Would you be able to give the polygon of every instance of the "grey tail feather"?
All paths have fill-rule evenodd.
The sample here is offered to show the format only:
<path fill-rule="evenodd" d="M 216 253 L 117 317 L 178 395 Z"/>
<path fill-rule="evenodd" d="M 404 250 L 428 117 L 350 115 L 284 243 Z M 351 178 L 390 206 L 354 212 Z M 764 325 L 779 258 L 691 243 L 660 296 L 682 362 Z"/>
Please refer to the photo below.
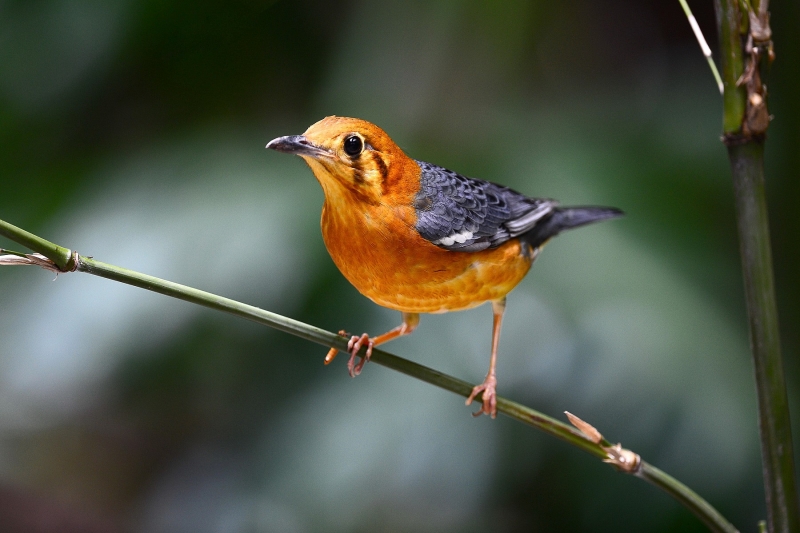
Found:
<path fill-rule="evenodd" d="M 540 221 L 528 232 L 520 237 L 534 248 L 542 246 L 548 240 L 565 230 L 612 218 L 616 218 L 624 215 L 623 211 L 615 208 L 588 206 L 575 207 L 555 208 L 551 215 Z"/>

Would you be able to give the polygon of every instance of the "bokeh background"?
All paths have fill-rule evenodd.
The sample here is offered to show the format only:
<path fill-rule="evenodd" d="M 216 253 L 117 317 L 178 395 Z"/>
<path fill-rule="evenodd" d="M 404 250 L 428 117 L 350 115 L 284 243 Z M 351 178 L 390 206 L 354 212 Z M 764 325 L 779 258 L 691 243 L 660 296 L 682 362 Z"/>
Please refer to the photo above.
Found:
<path fill-rule="evenodd" d="M 333 267 L 318 232 L 322 192 L 301 160 L 263 149 L 275 136 L 300 133 L 325 115 L 358 116 L 381 125 L 411 156 L 567 203 L 621 206 L 628 217 L 563 235 L 550 244 L 509 300 L 499 362 L 499 393 L 558 417 L 567 409 L 696 489 L 745 532 L 765 516 L 755 406 L 729 169 L 721 135 L 721 98 L 677 1 L 529 2 L 518 0 L 212 2 L 189 0 L 54 1 L 0 0 L 0 218 L 101 260 L 241 300 L 331 330 L 379 333 L 399 323 L 399 313 L 379 308 L 358 294 Z M 704 531 L 699 521 L 663 493 L 539 432 L 506 419 L 472 419 L 462 399 L 375 365 L 351 381 L 342 356 L 330 368 L 321 365 L 325 349 L 258 325 L 89 275 L 54 275 L 30 268 L 4 268 L 0 273 L 0 526 L 3 532 L 611 531 Z M 775 2 L 772 20 L 778 59 L 769 80 L 773 120 L 767 147 L 768 188 L 784 353 L 796 422 L 800 304 L 799 250 L 800 84 L 797 3 Z M 486 306 L 468 312 L 424 317 L 415 335 L 389 345 L 388 350 L 476 383 L 488 366 L 491 312 Z M 717 40 L 712 2 L 692 3 L 712 48 Z"/>

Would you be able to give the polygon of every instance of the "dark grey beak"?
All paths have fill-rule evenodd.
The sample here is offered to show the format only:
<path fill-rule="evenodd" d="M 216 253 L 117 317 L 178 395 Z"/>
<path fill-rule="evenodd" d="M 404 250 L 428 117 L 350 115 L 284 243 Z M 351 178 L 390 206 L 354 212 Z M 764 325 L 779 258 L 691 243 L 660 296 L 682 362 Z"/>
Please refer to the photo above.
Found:
<path fill-rule="evenodd" d="M 304 155 L 314 157 L 319 157 L 325 155 L 330 155 L 327 151 L 313 144 L 304 135 L 295 135 L 275 138 L 266 145 L 266 149 L 272 149 L 281 152 L 299 155 Z"/>

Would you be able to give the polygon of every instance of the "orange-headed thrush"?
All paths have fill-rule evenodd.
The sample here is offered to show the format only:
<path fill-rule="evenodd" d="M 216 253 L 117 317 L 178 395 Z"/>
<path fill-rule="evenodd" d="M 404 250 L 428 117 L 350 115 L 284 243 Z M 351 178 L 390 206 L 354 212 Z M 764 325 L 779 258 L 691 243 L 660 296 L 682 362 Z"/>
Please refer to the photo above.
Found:
<path fill-rule="evenodd" d="M 468 309 L 491 301 L 494 316 L 490 367 L 484 382 L 473 389 L 467 404 L 482 392 L 482 408 L 477 412 L 496 416 L 496 364 L 498 343 L 507 294 L 523 279 L 544 244 L 561 231 L 621 215 L 620 209 L 602 207 L 561 207 L 553 200 L 528 197 L 506 187 L 465 176 L 433 164 L 411 159 L 379 127 L 360 119 L 330 116 L 310 126 L 304 134 L 275 138 L 266 148 L 302 156 L 321 185 L 325 196 L 321 218 L 322 237 L 335 264 L 358 291 L 379 305 L 402 312 L 402 325 L 376 337 L 354 336 L 349 341 L 349 374 L 356 376 L 370 356 L 374 346 L 411 333 L 419 323 L 419 313 L 439 313 Z M 356 366 L 355 355 L 366 345 L 365 355 Z M 330 363 L 337 351 L 332 348 L 325 360 Z"/>

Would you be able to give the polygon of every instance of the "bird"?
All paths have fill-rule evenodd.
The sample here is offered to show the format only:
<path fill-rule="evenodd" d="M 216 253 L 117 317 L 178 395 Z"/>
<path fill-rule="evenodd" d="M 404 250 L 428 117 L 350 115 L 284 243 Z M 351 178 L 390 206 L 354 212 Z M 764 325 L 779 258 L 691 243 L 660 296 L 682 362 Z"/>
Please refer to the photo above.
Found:
<path fill-rule="evenodd" d="M 359 292 L 380 306 L 402 312 L 402 324 L 378 336 L 352 335 L 348 343 L 350 376 L 357 376 L 372 354 L 373 347 L 412 333 L 418 326 L 421 313 L 439 313 L 466 310 L 490 301 L 493 313 L 490 367 L 484 381 L 473 388 L 465 404 L 480 401 L 480 409 L 473 414 L 497 417 L 497 353 L 507 294 L 523 279 L 546 242 L 565 230 L 624 215 L 618 208 L 589 206 L 562 207 L 553 199 L 528 197 L 508 187 L 468 177 L 436 165 L 410 158 L 379 126 L 357 118 L 329 116 L 310 126 L 303 134 L 278 137 L 267 143 L 266 148 L 302 157 L 325 192 L 321 218 L 322 237 L 331 258 L 343 275 Z M 337 354 L 333 347 L 324 359 L 327 365 Z M 365 345 L 365 353 L 356 365 L 355 359 Z"/>

